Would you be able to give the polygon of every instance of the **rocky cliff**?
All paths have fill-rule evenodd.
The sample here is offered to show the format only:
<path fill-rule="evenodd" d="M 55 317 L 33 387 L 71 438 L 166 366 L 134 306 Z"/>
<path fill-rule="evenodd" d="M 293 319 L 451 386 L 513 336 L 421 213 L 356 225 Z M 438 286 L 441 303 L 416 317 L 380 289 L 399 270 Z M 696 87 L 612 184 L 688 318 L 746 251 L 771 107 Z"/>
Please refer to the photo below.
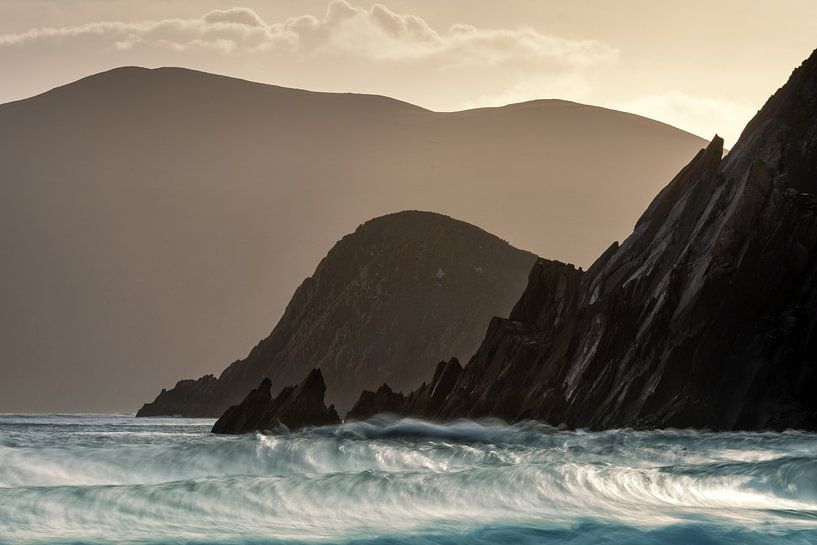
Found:
<path fill-rule="evenodd" d="M 483 343 L 441 405 L 407 407 L 403 413 L 438 418 L 496 416 L 511 420 L 533 418 L 574 427 L 691 427 L 719 429 L 817 429 L 817 163 L 817 55 L 816 51 L 751 121 L 733 149 L 724 159 L 721 139 L 716 137 L 658 194 L 622 245 L 614 244 L 585 272 L 556 261 L 538 260 L 530 275 L 528 287 L 507 319 L 493 318 Z M 364 413 L 378 410 L 372 402 Z"/>
<path fill-rule="evenodd" d="M 473 354 L 492 315 L 508 312 L 524 288 L 526 275 L 536 258 L 473 226 L 439 214 L 409 211 L 388 215 L 369 221 L 337 243 L 319 265 L 313 275 L 298 288 L 276 328 L 243 359 L 231 364 L 220 376 L 181 381 L 172 389 L 162 391 L 154 402 L 144 405 L 137 415 L 219 416 L 226 408 L 237 403 L 266 376 L 274 392 L 298 381 L 311 369 L 320 367 L 326 380 L 328 400 L 344 411 L 352 405 L 362 388 L 374 388 L 385 381 L 402 390 L 414 388 L 434 369 L 434 362 L 452 355 L 465 359 Z"/>

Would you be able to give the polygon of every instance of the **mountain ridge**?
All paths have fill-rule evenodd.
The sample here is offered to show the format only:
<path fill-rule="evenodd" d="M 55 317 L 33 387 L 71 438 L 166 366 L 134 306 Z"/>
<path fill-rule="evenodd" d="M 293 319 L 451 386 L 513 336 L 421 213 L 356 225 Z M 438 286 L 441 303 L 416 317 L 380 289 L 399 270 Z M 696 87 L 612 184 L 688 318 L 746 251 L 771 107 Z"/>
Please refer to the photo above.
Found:
<path fill-rule="evenodd" d="M 15 377 L 15 387 L 0 383 L 0 410 L 100 411 L 129 409 L 173 380 L 212 372 L 264 335 L 280 317 L 293 291 L 338 237 L 369 218 L 404 209 L 434 210 L 465 220 L 533 252 L 581 262 L 608 244 L 604 234 L 628 231 L 641 206 L 658 188 L 654 181 L 674 171 L 703 140 L 654 122 L 592 107 L 539 104 L 524 109 L 435 113 L 385 98 L 292 90 L 181 69 L 117 70 L 0 108 L 0 249 L 6 259 L 0 274 L 0 343 L 6 347 L 0 370 Z"/>
<path fill-rule="evenodd" d="M 124 65 L 88 75 L 29 97 L 19 99 L 0 104 L 2 106 L 24 102 L 37 99 L 100 81 L 123 74 L 143 74 L 152 72 L 183 75 L 189 78 L 211 78 L 240 85 L 245 84 L 269 90 L 273 89 L 283 92 L 339 97 L 348 96 L 380 99 L 395 106 L 426 112 L 431 114 L 452 115 L 501 110 L 513 110 L 530 108 L 538 106 L 557 105 L 592 109 L 598 111 L 605 111 L 638 119 L 664 126 L 668 128 L 703 140 L 703 137 L 661 121 L 638 114 L 607 107 L 559 98 L 539 98 L 491 106 L 481 106 L 451 110 L 434 110 L 406 101 L 382 94 L 334 91 L 320 91 L 304 88 L 261 82 L 179 66 L 162 66 L 153 68 L 137 65 Z"/>
<path fill-rule="evenodd" d="M 432 112 L 426 108 L 384 95 L 364 93 L 317 91 L 307 89 L 253 81 L 226 75 L 178 66 L 164 66 L 152 68 L 136 65 L 128 65 L 115 67 L 99 72 L 87 75 L 75 80 L 55 87 L 32 96 L 4 103 L 0 103 L 0 107 L 8 105 L 23 103 L 30 101 L 43 100 L 53 96 L 96 88 L 100 84 L 121 83 L 121 78 L 129 78 L 134 81 L 136 77 L 146 76 L 142 80 L 167 76 L 185 78 L 189 80 L 194 80 L 198 83 L 205 82 L 252 87 L 258 90 L 278 92 L 282 94 L 301 95 L 312 95 L 338 97 L 350 96 L 355 97 L 363 97 L 382 100 L 382 102 L 409 109 Z"/>

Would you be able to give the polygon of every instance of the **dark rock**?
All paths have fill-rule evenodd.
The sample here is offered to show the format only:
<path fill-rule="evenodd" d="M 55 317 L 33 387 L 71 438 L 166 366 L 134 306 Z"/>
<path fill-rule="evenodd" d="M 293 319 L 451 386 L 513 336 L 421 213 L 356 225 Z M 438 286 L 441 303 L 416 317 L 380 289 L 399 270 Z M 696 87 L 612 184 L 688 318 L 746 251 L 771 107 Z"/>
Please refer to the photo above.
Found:
<path fill-rule="evenodd" d="M 722 159 L 723 141 L 717 136 L 659 193 L 622 245 L 613 245 L 584 273 L 566 264 L 541 260 L 533 268 L 527 288 L 508 319 L 493 319 L 482 344 L 441 406 L 424 408 L 420 415 L 432 418 L 494 416 L 512 420 L 532 418 L 573 427 L 688 427 L 718 429 L 817 429 L 817 137 L 817 55 L 816 51 L 752 120 L 733 149 Z M 426 391 L 423 386 L 408 398 Z"/>
<path fill-rule="evenodd" d="M 429 400 L 441 403 L 447 399 L 457 381 L 461 376 L 463 369 L 457 358 L 453 358 L 446 362 L 439 362 L 429 388 Z"/>
<path fill-rule="evenodd" d="M 225 412 L 215 423 L 212 429 L 212 433 L 225 434 L 237 434 L 248 433 L 264 429 L 263 422 L 272 402 L 271 389 L 271 381 L 265 377 L 259 386 L 250 392 L 240 404 L 228 408 Z"/>
<path fill-rule="evenodd" d="M 264 377 L 270 377 L 274 391 L 297 381 L 314 367 L 321 367 L 328 387 L 327 399 L 342 409 L 351 407 L 362 389 L 373 390 L 385 381 L 398 390 L 414 389 L 433 371 L 433 362 L 453 356 L 469 358 L 479 345 L 486 325 L 494 314 L 507 314 L 524 288 L 526 277 L 535 257 L 472 225 L 435 213 L 410 211 L 387 215 L 367 222 L 335 245 L 313 274 L 298 288 L 276 328 L 243 359 L 232 364 L 216 379 L 210 376 L 196 381 L 183 381 L 140 409 L 139 416 L 178 414 L 186 416 L 217 416 L 242 399 Z"/>
<path fill-rule="evenodd" d="M 439 409 L 448 398 L 464 370 L 456 357 L 446 361 L 438 362 L 431 384 L 424 383 L 407 397 L 400 393 L 395 393 L 388 385 L 384 384 L 375 392 L 363 390 L 357 402 L 346 416 L 346 420 L 364 420 L 379 414 L 395 414 L 403 416 L 423 416 L 433 414 Z"/>
<path fill-rule="evenodd" d="M 188 379 L 179 381 L 174 388 L 170 390 L 163 389 L 154 402 L 144 404 L 137 413 L 136 417 L 167 416 L 184 416 L 197 418 L 212 416 L 212 409 L 206 398 L 217 394 L 217 380 L 213 374 L 203 376 L 197 380 Z"/>
<path fill-rule="evenodd" d="M 258 431 L 275 431 L 287 429 L 292 430 L 305 427 L 338 424 L 340 420 L 333 406 L 326 407 L 323 400 L 326 388 L 320 369 L 313 369 L 299 385 L 285 387 L 273 400 L 270 395 L 271 381 L 265 378 L 257 388 L 251 391 L 241 403 L 228 409 L 214 424 L 211 432 L 219 434 L 240 434 Z"/>
<path fill-rule="evenodd" d="M 359 399 L 346 415 L 345 420 L 365 420 L 377 414 L 404 414 L 406 411 L 406 398 L 402 393 L 394 392 L 387 384 L 383 384 L 374 392 L 365 389 L 361 394 Z"/>

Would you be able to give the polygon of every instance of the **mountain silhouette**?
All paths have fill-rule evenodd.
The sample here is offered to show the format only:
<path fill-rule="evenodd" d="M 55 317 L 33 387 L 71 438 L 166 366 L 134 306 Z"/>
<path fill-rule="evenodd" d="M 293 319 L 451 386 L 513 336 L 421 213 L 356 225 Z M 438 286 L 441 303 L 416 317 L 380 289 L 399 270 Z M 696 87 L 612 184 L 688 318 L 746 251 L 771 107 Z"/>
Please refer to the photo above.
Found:
<path fill-rule="evenodd" d="M 148 69 L 129 67 L 98 74 L 25 100 L 0 106 L 0 249 L 4 263 L 0 271 L 0 339 L 3 380 L 0 384 L 0 410 L 128 410 L 180 377 L 216 371 L 262 337 L 279 318 L 295 288 L 331 245 L 366 219 L 405 209 L 432 210 L 460 218 L 540 255 L 586 264 L 614 237 L 625 234 L 664 181 L 704 142 L 693 135 L 639 116 L 554 99 L 452 113 L 437 113 L 381 96 L 321 93 L 258 84 L 179 68 Z"/>
<path fill-rule="evenodd" d="M 517 249 L 481 229 L 443 215 L 427 212 L 405 211 L 370 220 L 337 243 L 295 293 L 276 328 L 243 359 L 233 363 L 216 378 L 212 376 L 183 381 L 140 410 L 138 416 L 176 415 L 193 416 L 218 416 L 245 397 L 248 391 L 267 378 L 273 393 L 303 380 L 313 369 L 319 367 L 326 382 L 326 400 L 344 412 L 355 402 L 362 388 L 372 388 L 386 380 L 404 390 L 418 386 L 442 356 L 470 357 L 481 342 L 485 328 L 493 315 L 507 313 L 524 288 L 529 271 L 537 257 Z"/>

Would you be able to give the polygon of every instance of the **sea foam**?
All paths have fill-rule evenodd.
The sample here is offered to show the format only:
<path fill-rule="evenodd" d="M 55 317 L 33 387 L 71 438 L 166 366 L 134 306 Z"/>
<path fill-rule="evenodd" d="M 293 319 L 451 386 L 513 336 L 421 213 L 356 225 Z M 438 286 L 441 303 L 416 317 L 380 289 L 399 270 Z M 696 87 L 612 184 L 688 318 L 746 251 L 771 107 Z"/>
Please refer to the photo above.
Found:
<path fill-rule="evenodd" d="M 210 420 L 134 419 L 128 416 L 48 416 L 0 415 L 0 543 L 712 543 L 817 543 L 817 435 L 801 433 L 713 433 L 690 431 L 564 431 L 533 423 L 509 425 L 496 421 L 462 421 L 440 424 L 408 419 L 380 419 L 281 435 L 216 436 L 209 434 Z"/>

